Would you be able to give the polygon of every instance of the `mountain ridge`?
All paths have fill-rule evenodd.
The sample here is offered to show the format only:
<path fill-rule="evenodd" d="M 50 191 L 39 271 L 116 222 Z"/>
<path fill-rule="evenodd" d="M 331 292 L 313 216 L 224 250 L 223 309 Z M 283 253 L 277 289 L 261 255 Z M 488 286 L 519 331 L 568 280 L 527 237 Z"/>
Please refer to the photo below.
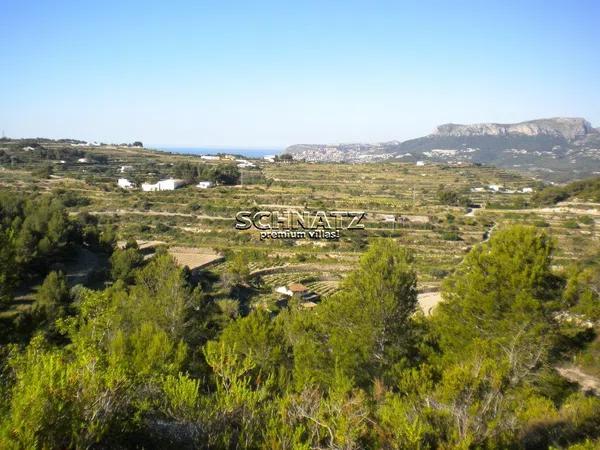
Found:
<path fill-rule="evenodd" d="M 550 174 L 559 173 L 564 178 L 569 179 L 600 173 L 600 131 L 587 120 L 579 117 L 556 117 L 526 121 L 512 124 L 494 123 L 460 124 L 448 123 L 440 125 L 429 135 L 404 141 L 393 141 L 377 143 L 319 144 L 300 144 L 287 147 L 284 152 L 290 154 L 296 159 L 323 162 L 374 162 L 386 160 L 435 162 L 456 164 L 475 163 L 495 165 L 499 167 Z"/>
<path fill-rule="evenodd" d="M 433 134 L 444 135 L 455 135 L 459 136 L 472 135 L 507 135 L 514 134 L 534 135 L 545 134 L 557 136 L 561 136 L 567 139 L 572 139 L 592 133 L 596 131 L 592 126 L 590 122 L 583 118 L 576 118 L 557 117 L 546 119 L 538 119 L 510 124 L 498 123 L 486 123 L 470 124 L 466 125 L 449 123 L 438 126 Z"/>

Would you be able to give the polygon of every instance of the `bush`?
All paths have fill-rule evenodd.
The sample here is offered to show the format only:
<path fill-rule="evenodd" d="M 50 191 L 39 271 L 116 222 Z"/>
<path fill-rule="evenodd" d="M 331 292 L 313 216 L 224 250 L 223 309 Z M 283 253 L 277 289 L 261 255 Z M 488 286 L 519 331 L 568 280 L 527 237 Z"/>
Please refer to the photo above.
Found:
<path fill-rule="evenodd" d="M 451 241 L 458 241 L 462 240 L 458 232 L 454 231 L 446 231 L 441 234 L 441 238 L 442 240 Z"/>
<path fill-rule="evenodd" d="M 566 228 L 571 229 L 575 229 L 579 228 L 579 226 L 576 220 L 568 220 L 564 222 L 563 226 Z"/>

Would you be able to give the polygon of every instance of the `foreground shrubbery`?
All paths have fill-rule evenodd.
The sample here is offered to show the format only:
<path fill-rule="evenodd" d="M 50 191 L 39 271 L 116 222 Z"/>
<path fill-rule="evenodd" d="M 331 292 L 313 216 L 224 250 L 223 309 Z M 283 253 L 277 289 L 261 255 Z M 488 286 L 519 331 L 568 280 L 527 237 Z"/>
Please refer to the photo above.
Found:
<path fill-rule="evenodd" d="M 551 369 L 557 360 L 586 340 L 579 331 L 554 320 L 556 312 L 565 310 L 595 319 L 599 316 L 596 266 L 583 265 L 562 279 L 551 272 L 553 243 L 544 232 L 534 228 L 516 227 L 496 232 L 489 241 L 473 249 L 444 286 L 445 301 L 430 320 L 417 312 L 416 276 L 411 253 L 390 240 L 374 241 L 340 291 L 309 312 L 293 308 L 273 317 L 263 310 L 232 320 L 199 288 L 194 288 L 168 254 L 160 254 L 144 267 L 130 254 L 115 256 L 115 285 L 103 291 L 81 290 L 66 314 L 58 314 L 53 327 L 66 338 L 59 346 L 38 335 L 24 348 L 11 347 L 3 374 L 0 439 L 5 448 L 110 448 L 142 446 L 146 448 L 543 448 L 579 444 L 578 448 L 596 448 L 600 443 L 600 398 L 582 396 Z M 51 284 L 60 287 L 59 275 Z"/>

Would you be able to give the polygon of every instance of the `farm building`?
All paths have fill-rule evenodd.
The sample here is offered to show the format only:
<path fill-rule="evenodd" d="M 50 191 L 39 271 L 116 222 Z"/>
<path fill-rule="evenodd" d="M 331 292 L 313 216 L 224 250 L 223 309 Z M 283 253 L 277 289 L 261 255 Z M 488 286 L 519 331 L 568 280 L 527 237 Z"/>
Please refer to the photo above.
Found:
<path fill-rule="evenodd" d="M 118 186 L 125 189 L 131 189 L 135 187 L 135 184 L 125 178 L 119 178 L 117 182 Z"/>
<path fill-rule="evenodd" d="M 416 166 L 424 166 L 425 164 L 425 162 L 423 161 L 417 161 L 416 164 Z"/>
<path fill-rule="evenodd" d="M 146 183 L 142 183 L 142 190 L 147 192 L 150 191 L 161 191 L 174 190 L 185 185 L 185 181 L 178 179 L 174 179 L 170 178 L 172 179 L 161 180 L 154 184 Z"/>
<path fill-rule="evenodd" d="M 292 283 L 286 286 L 280 286 L 275 289 L 275 292 L 279 293 L 291 298 L 297 298 L 303 302 L 313 302 L 319 300 L 320 296 L 316 293 L 309 290 L 307 287 L 300 283 Z"/>
<path fill-rule="evenodd" d="M 196 187 L 201 189 L 205 189 L 209 188 L 213 186 L 213 182 L 209 181 L 200 181 L 196 186 Z"/>

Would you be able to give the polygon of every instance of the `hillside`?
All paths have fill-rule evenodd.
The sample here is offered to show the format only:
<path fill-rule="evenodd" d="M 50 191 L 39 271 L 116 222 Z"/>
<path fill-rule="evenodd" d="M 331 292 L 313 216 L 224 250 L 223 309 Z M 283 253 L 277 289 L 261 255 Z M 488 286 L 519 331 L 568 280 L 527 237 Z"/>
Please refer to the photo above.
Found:
<path fill-rule="evenodd" d="M 289 147 L 285 150 L 297 159 L 325 162 L 369 162 L 386 160 L 443 162 L 448 163 L 480 163 L 534 173 L 541 177 L 560 181 L 594 175 L 600 171 L 600 132 L 583 118 L 554 118 L 528 121 L 514 124 L 485 123 L 468 125 L 456 124 L 444 124 L 437 127 L 433 134 L 403 142 L 395 141 L 371 144 L 295 145 Z"/>
<path fill-rule="evenodd" d="M 571 200 L 600 202 L 600 177 L 593 178 L 575 181 L 562 186 L 548 186 L 535 194 L 533 199 L 534 203 L 545 205 L 555 204 L 562 201 Z"/>
<path fill-rule="evenodd" d="M 85 145 L 46 140 L 4 140 L 0 145 L 0 317 L 3 376 L 0 382 L 0 436 L 1 448 L 215 448 L 459 448 L 469 438 L 478 448 L 563 448 L 588 440 L 595 449 L 600 421 L 600 326 L 599 203 L 592 203 L 599 186 L 594 179 L 563 187 L 558 205 L 538 205 L 536 197 L 555 199 L 533 179 L 490 166 L 404 163 L 317 164 L 281 159 L 253 159 L 251 167 L 225 155 L 214 160 L 118 145 Z M 341 228 L 335 239 L 262 237 L 267 224 L 277 233 L 292 229 L 283 219 L 289 210 L 329 213 L 364 211 L 363 229 Z M 176 176 L 190 183 L 173 190 L 152 191 L 118 187 L 123 176 L 137 183 Z M 223 165 L 240 169 L 239 184 L 216 183 L 208 189 L 195 184 Z M 239 211 L 251 211 L 266 219 L 258 228 L 237 229 Z M 225 430 L 248 434 L 245 445 L 233 446 Z M 462 419 L 472 426 L 460 436 Z M 288 432 L 299 437 L 291 446 Z M 321 422 L 333 432 L 322 432 Z"/>

